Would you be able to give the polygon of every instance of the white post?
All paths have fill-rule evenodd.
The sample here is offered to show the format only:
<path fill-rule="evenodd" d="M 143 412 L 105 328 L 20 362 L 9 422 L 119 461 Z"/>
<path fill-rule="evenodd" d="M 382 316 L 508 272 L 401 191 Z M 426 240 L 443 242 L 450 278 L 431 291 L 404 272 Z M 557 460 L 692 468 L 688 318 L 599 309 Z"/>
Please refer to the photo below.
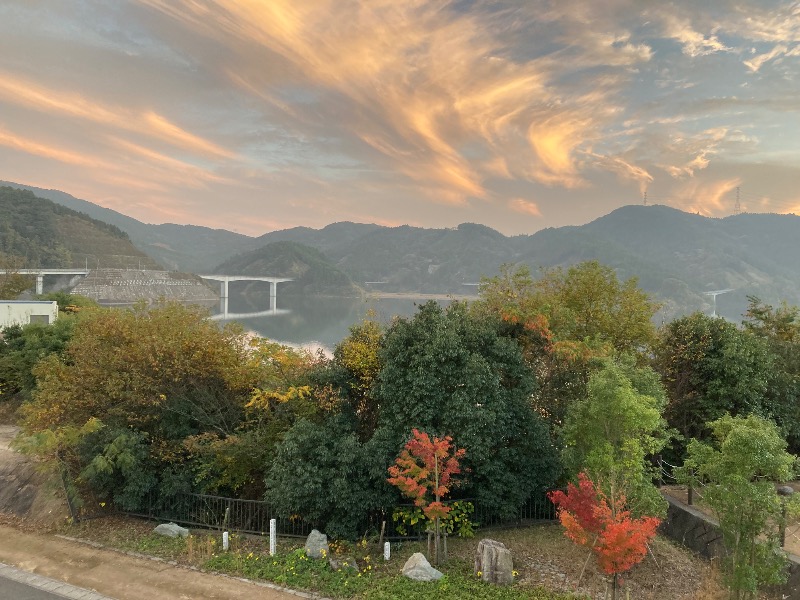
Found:
<path fill-rule="evenodd" d="M 269 549 L 270 556 L 274 556 L 276 552 L 276 536 L 277 532 L 276 519 L 272 518 L 274 519 L 270 519 L 270 525 L 269 534 L 270 538 L 269 543 L 270 544 Z"/>
<path fill-rule="evenodd" d="M 384 543 L 384 560 L 386 561 L 390 560 L 390 556 L 391 552 L 390 547 L 390 541 L 389 543 L 388 541 Z"/>
<path fill-rule="evenodd" d="M 228 531 L 224 531 L 223 534 L 223 549 L 224 551 L 228 551 L 229 547 L 229 535 Z"/>

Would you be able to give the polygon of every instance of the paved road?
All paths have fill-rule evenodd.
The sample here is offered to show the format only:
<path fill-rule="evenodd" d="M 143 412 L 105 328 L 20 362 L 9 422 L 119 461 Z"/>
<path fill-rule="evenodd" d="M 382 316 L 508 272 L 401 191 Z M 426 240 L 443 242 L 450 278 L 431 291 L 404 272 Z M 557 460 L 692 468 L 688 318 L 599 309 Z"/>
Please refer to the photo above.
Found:
<path fill-rule="evenodd" d="M 66 599 L 75 600 L 114 600 L 92 591 L 70 585 L 63 582 L 41 576 L 0 563 L 0 598 L 18 600 L 62 600 Z"/>
<path fill-rule="evenodd" d="M 34 572 L 61 582 L 66 581 L 82 588 L 97 590 L 103 600 L 109 597 L 119 600 L 297 600 L 299 596 L 308 599 L 310 595 L 190 570 L 161 561 L 154 561 L 135 557 L 50 535 L 33 533 L 0 525 L 0 563 L 13 566 L 24 573 Z M 97 596 L 66 596 L 75 600 L 97 600 Z M 7 596 L 0 593 L 0 600 L 15 600 L 16 596 Z"/>

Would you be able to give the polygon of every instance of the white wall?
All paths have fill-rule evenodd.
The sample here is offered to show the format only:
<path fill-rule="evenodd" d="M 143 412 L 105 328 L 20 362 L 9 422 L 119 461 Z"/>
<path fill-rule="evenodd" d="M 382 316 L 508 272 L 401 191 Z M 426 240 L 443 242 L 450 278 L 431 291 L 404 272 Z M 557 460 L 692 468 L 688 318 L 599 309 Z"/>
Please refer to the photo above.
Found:
<path fill-rule="evenodd" d="M 58 318 L 58 306 L 56 301 L 0 301 L 0 329 L 12 325 L 25 325 L 32 321 L 51 324 Z"/>

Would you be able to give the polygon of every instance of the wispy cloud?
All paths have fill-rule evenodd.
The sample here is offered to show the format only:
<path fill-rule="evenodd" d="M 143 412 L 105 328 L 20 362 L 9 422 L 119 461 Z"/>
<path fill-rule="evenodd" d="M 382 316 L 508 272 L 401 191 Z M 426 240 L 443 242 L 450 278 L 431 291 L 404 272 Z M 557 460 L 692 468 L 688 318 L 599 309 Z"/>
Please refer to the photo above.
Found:
<path fill-rule="evenodd" d="M 709 212 L 724 210 L 720 194 L 732 177 L 719 174 L 734 163 L 748 165 L 748 187 L 770 184 L 763 164 L 791 161 L 800 124 L 796 100 L 800 78 L 800 4 L 790 1 L 725 0 L 708 6 L 687 0 L 659 4 L 620 0 L 530 0 L 268 0 L 141 0 L 115 5 L 51 5 L 9 0 L 0 5 L 0 177 L 15 180 L 15 170 L 41 180 L 44 172 L 52 173 L 53 183 L 92 192 L 87 198 L 171 218 L 225 226 L 219 219 L 234 219 L 239 229 L 353 219 L 452 226 L 461 220 L 482 221 L 509 232 L 523 231 L 533 221 L 542 226 L 587 220 L 655 188 L 663 198 L 701 198 L 681 206 Z"/>
<path fill-rule="evenodd" d="M 539 208 L 535 202 L 521 198 L 513 198 L 508 201 L 508 207 L 513 211 L 519 213 L 536 217 L 541 217 L 542 215 Z"/>

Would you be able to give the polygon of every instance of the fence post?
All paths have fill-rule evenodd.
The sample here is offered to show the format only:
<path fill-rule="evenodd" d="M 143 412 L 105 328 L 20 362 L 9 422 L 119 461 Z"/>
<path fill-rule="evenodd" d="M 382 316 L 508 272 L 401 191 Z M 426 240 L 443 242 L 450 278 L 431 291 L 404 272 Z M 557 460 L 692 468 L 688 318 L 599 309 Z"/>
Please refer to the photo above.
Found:
<path fill-rule="evenodd" d="M 781 486 L 776 490 L 778 495 L 780 496 L 782 508 L 782 514 L 780 526 L 780 547 L 782 548 L 785 546 L 786 530 L 787 502 L 794 492 L 793 488 L 789 486 Z"/>
<path fill-rule="evenodd" d="M 269 529 L 270 545 L 269 550 L 270 556 L 274 556 L 276 552 L 276 539 L 277 531 L 276 518 L 271 518 L 269 524 L 270 522 Z"/>

